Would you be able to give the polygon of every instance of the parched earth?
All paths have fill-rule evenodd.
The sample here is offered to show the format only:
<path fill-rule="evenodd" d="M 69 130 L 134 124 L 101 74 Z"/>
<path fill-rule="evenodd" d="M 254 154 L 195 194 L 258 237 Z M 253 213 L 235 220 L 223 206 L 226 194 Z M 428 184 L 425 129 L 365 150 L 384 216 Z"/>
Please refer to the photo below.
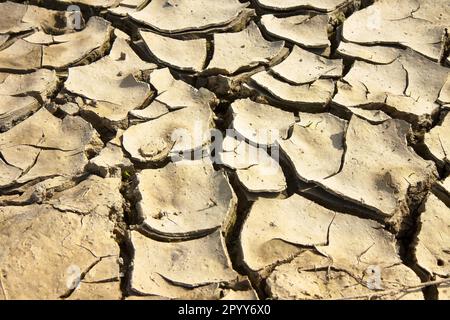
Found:
<path fill-rule="evenodd" d="M 0 299 L 450 299 L 450 177 L 450 0 L 221 0 L 39 0 L 31 1 L 0 1 Z"/>

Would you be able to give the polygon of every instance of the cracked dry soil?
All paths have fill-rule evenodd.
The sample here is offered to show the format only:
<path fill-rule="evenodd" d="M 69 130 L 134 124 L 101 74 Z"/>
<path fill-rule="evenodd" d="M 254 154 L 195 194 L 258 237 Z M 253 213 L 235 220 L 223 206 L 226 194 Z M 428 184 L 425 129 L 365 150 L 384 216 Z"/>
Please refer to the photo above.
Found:
<path fill-rule="evenodd" d="M 450 269 L 450 47 L 450 0 L 221 0 L 220 5 L 214 0 L 36 0 L 32 1 L 0 1 L 0 299 L 449 299 Z"/>

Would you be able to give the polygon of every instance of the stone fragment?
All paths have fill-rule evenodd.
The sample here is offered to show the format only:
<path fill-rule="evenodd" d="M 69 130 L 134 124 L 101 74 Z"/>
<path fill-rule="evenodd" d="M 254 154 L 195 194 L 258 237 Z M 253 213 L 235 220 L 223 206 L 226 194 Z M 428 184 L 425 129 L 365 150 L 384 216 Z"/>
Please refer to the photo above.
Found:
<path fill-rule="evenodd" d="M 389 120 L 377 125 L 373 125 L 366 121 L 357 117 L 352 117 L 349 123 L 345 139 L 346 150 L 343 159 L 342 169 L 338 173 L 318 182 L 323 188 L 340 197 L 367 208 L 377 213 L 375 218 L 387 221 L 397 228 L 404 216 L 408 214 L 408 201 L 416 193 L 422 192 L 433 183 L 437 176 L 436 167 L 432 162 L 423 160 L 408 146 L 406 137 L 410 130 L 410 125 L 400 120 Z M 367 141 L 377 141 L 377 143 L 367 143 Z"/>
<path fill-rule="evenodd" d="M 280 146 L 293 166 L 298 178 L 304 182 L 311 182 L 324 188 L 328 193 L 319 192 L 316 196 L 329 203 L 338 201 L 337 206 L 342 207 L 346 200 L 364 209 L 358 210 L 361 215 L 391 223 L 396 228 L 400 227 L 401 216 L 408 214 L 408 203 L 431 185 L 437 176 L 435 166 L 430 162 L 418 157 L 407 144 L 406 136 L 411 128 L 404 122 L 396 120 L 388 120 L 376 125 L 372 124 L 353 115 L 348 128 L 333 135 L 329 135 L 326 130 L 315 130 L 315 126 L 320 127 L 321 121 L 309 121 L 302 125 L 302 114 L 300 114 L 300 127 L 295 126 L 291 139 L 280 142 Z M 365 135 L 370 136 L 372 140 L 376 136 L 383 136 L 382 143 L 370 146 L 362 142 Z M 309 154 L 313 154 L 315 149 L 320 150 L 320 154 L 312 156 L 308 162 Z M 307 138 L 301 131 L 311 131 L 311 138 Z M 384 157 L 370 157 L 371 154 L 383 154 Z M 320 148 L 316 148 L 313 141 L 319 141 Z M 332 200 L 329 193 L 336 195 L 336 199 Z M 345 181 L 352 181 L 351 186 Z M 290 141 L 299 140 L 296 144 Z M 301 153 L 304 149 L 310 152 Z M 323 159 L 322 163 L 316 160 Z M 318 138 L 323 134 L 323 139 Z M 319 116 L 315 114 L 312 118 Z"/>
<path fill-rule="evenodd" d="M 332 211 L 298 195 L 294 195 L 287 199 L 258 199 L 253 205 L 244 223 L 240 237 L 241 254 L 246 267 L 261 279 L 266 279 L 267 289 L 270 297 L 277 299 L 335 299 L 363 295 L 376 295 L 382 290 L 392 290 L 420 284 L 420 280 L 412 270 L 403 265 L 397 249 L 395 236 L 387 231 L 377 222 L 342 213 Z M 423 299 L 422 293 L 412 294 L 408 298 Z M 389 297 L 401 296 L 401 292 L 389 294 Z"/>
<path fill-rule="evenodd" d="M 117 137 L 106 144 L 105 148 L 100 151 L 99 155 L 91 159 L 87 165 L 86 169 L 105 178 L 106 177 L 116 177 L 120 178 L 133 172 L 134 171 L 132 162 L 127 158 L 123 151 L 121 141 L 120 142 L 121 135 L 118 134 Z"/>
<path fill-rule="evenodd" d="M 23 38 L 24 40 L 30 43 L 36 44 L 40 44 L 49 45 L 54 43 L 54 39 L 53 36 L 46 33 L 42 31 L 37 31 L 39 32 L 35 32 L 29 36 L 27 36 Z"/>
<path fill-rule="evenodd" d="M 78 115 L 78 114 L 80 110 L 79 106 L 76 103 L 70 102 L 63 105 L 59 106 L 59 110 L 63 112 L 64 114 L 73 116 Z"/>
<path fill-rule="evenodd" d="M 205 39 L 180 40 L 164 36 L 159 35 L 155 33 L 140 30 L 140 34 L 145 43 L 147 48 L 154 57 L 161 63 L 180 70 L 187 71 L 198 72 L 202 70 L 206 61 L 207 55 L 207 44 Z"/>
<path fill-rule="evenodd" d="M 292 164 L 297 174 L 298 178 L 306 182 L 314 182 L 321 181 L 338 173 L 340 169 L 345 150 L 345 138 L 347 122 L 327 113 L 315 114 L 299 113 L 300 121 L 294 125 L 294 129 L 292 135 L 289 139 L 279 141 L 281 149 Z"/>
<path fill-rule="evenodd" d="M 49 205 L 12 206 L 0 207 L 0 238 L 4 246 L 0 255 L 2 292 L 5 299 L 48 299 L 77 298 L 116 299 L 121 298 L 121 291 L 117 285 L 106 290 L 102 289 L 111 281 L 117 282 L 119 278 L 119 247 L 114 238 L 114 223 L 102 212 L 109 212 L 108 206 L 111 200 L 106 197 L 93 199 L 91 195 L 90 205 L 96 204 L 97 212 L 90 212 L 84 216 L 68 211 L 60 211 Z M 65 193 L 66 200 L 71 199 L 77 206 L 84 205 L 79 203 L 78 193 L 82 190 L 76 188 Z M 121 199 L 119 189 L 114 189 L 114 196 Z M 122 210 L 122 206 L 118 206 L 117 210 Z"/>
<path fill-rule="evenodd" d="M 152 109 L 162 110 L 160 105 L 161 103 L 167 107 L 171 111 L 188 107 L 209 104 L 212 106 L 217 103 L 215 95 L 209 91 L 202 88 L 198 89 L 195 88 L 181 80 L 177 80 L 173 77 L 168 68 L 155 70 L 150 76 L 150 82 L 159 94 L 155 97 L 155 101 L 159 103 L 158 105 L 151 105 Z"/>
<path fill-rule="evenodd" d="M 61 33 L 68 30 L 70 26 L 68 22 L 70 18 L 70 12 L 50 10 L 36 6 L 17 3 L 8 1 L 0 3 L 0 12 L 9 13 L 4 16 L 0 22 L 0 34 L 16 34 L 34 30 L 40 30 L 48 32 L 46 33 L 57 32 Z"/>
<path fill-rule="evenodd" d="M 58 80 L 56 72 L 45 69 L 40 69 L 34 72 L 26 74 L 16 74 L 0 73 L 0 90 L 0 95 L 4 96 L 9 95 L 9 96 L 29 94 L 39 94 L 43 100 L 47 94 L 51 94 L 56 88 Z"/>
<path fill-rule="evenodd" d="M 450 4 L 445 0 L 434 1 L 426 0 L 403 0 L 393 3 L 387 0 L 382 0 L 376 2 L 372 5 L 359 11 L 352 15 L 344 22 L 342 35 L 345 40 L 351 42 L 370 45 L 377 44 L 396 44 L 410 48 L 435 61 L 440 60 L 444 30 L 450 26 Z"/>
<path fill-rule="evenodd" d="M 334 218 L 335 213 L 308 200 L 298 195 L 294 195 L 289 198 L 281 200 L 277 199 L 260 198 L 252 206 L 243 226 L 240 236 L 240 244 L 243 261 L 248 269 L 254 272 L 262 271 L 267 268 L 296 255 L 302 250 L 301 247 L 311 247 L 327 244 L 328 229 Z"/>
<path fill-rule="evenodd" d="M 377 65 L 356 61 L 348 74 L 343 79 L 343 81 L 338 82 L 338 92 L 333 101 L 339 104 L 349 106 L 358 106 L 371 103 L 383 102 L 387 99 L 387 95 L 401 96 L 405 90 L 407 73 L 400 61 L 397 60 L 392 63 L 385 65 Z"/>
<path fill-rule="evenodd" d="M 0 8 L 1 12 L 8 12 L 9 14 L 8 16 L 3 18 L 0 22 L 0 34 L 11 33 L 17 33 L 30 30 L 33 28 L 33 24 L 22 20 L 25 15 L 27 10 L 27 6 L 22 4 L 14 3 L 9 1 L 3 2 L 5 3 L 0 3 Z"/>
<path fill-rule="evenodd" d="M 96 214 L 107 218 L 121 216 L 123 209 L 123 199 L 120 193 L 121 182 L 121 178 L 103 178 L 93 175 L 89 177 L 73 187 L 62 191 L 53 192 L 52 198 L 43 202 L 60 211 L 71 212 L 82 215 Z"/>
<path fill-rule="evenodd" d="M 143 109 L 133 110 L 130 111 L 129 115 L 143 121 L 152 120 L 160 117 L 166 114 L 170 111 L 169 107 L 165 104 L 156 100 L 155 100 Z"/>
<path fill-rule="evenodd" d="M 356 274 L 375 264 L 382 266 L 391 266 L 402 262 L 397 252 L 394 235 L 387 232 L 375 221 L 359 218 L 348 214 L 336 213 L 298 195 L 294 195 L 287 199 L 259 199 L 252 207 L 242 229 L 240 240 L 244 261 L 250 270 L 257 271 L 286 259 L 290 256 L 300 252 L 306 247 L 314 248 L 328 259 L 327 265 Z M 358 236 L 358 242 L 353 241 L 355 232 Z M 280 219 L 281 215 L 287 219 Z"/>
<path fill-rule="evenodd" d="M 157 163 L 166 160 L 168 157 L 182 154 L 186 155 L 191 152 L 200 150 L 210 142 L 210 138 L 207 133 L 213 128 L 212 117 L 212 111 L 207 104 L 203 104 L 189 108 L 185 108 L 177 111 L 171 112 L 159 118 L 140 124 L 132 126 L 124 132 L 123 141 L 123 145 L 125 149 L 131 156 L 133 160 L 141 162 Z"/>
<path fill-rule="evenodd" d="M 41 102 L 46 100 L 47 96 L 51 94 L 56 90 L 58 83 L 56 72 L 44 69 L 40 69 L 34 72 L 26 74 L 18 74 L 0 73 L 0 131 L 7 131 L 17 123 L 25 118 L 32 113 L 39 109 Z"/>
<path fill-rule="evenodd" d="M 90 18 L 84 29 L 78 32 L 54 36 L 55 45 L 45 46 L 42 49 L 42 66 L 52 67 L 58 69 L 62 69 L 78 63 L 90 55 L 103 52 L 108 46 L 113 28 L 112 28 L 110 22 L 95 16 Z"/>
<path fill-rule="evenodd" d="M 52 94 L 56 90 L 58 83 L 58 78 L 56 72 L 44 69 L 40 69 L 34 72 L 26 74 L 20 74 L 0 73 L 0 131 L 6 131 L 12 128 L 15 124 L 24 119 L 30 114 L 38 110 L 42 102 L 46 100 L 48 95 Z"/>
<path fill-rule="evenodd" d="M 382 268 L 390 267 L 396 265 L 400 265 L 402 262 L 398 252 L 395 236 L 384 229 L 382 225 L 372 220 L 364 219 L 350 215 L 337 213 L 328 231 L 328 242 L 326 246 L 315 247 L 317 250 L 332 261 L 332 266 L 337 269 L 344 270 L 352 274 L 362 277 L 364 272 L 368 269 L 375 266 Z M 414 278 L 418 279 L 418 277 L 414 275 Z M 413 274 L 412 270 L 408 270 Z"/>
<path fill-rule="evenodd" d="M 328 17 L 325 15 L 317 15 L 313 16 L 309 15 L 297 15 L 289 17 L 281 17 L 279 18 L 271 14 L 261 16 L 261 23 L 265 30 L 271 35 L 285 40 L 306 48 L 328 48 L 331 44 L 328 38 L 327 27 L 328 29 Z"/>
<path fill-rule="evenodd" d="M 139 201 L 136 206 L 139 217 L 143 222 L 143 228 L 162 237 L 175 238 L 197 237 L 208 233 L 223 226 L 223 230 L 227 229 L 228 220 L 234 216 L 236 201 L 234 194 L 223 172 L 214 170 L 211 163 L 207 161 L 199 160 L 195 161 L 184 161 L 168 164 L 164 168 L 144 170 L 137 174 L 138 185 L 136 190 Z"/>
<path fill-rule="evenodd" d="M 228 96 L 233 99 L 241 98 L 248 93 L 244 91 L 248 85 L 251 76 L 257 73 L 265 70 L 265 66 L 261 66 L 254 69 L 234 75 L 210 75 L 206 78 L 201 78 L 204 79 L 206 83 L 206 87 L 213 92 L 219 95 L 223 95 Z"/>
<path fill-rule="evenodd" d="M 380 110 L 369 110 L 353 107 L 348 107 L 348 109 L 351 113 L 369 121 L 378 123 L 391 119 L 393 119 L 389 116 L 384 112 Z"/>
<path fill-rule="evenodd" d="M 330 102 L 334 93 L 335 85 L 333 81 L 329 79 L 322 79 L 315 81 L 311 84 L 295 85 L 290 84 L 284 81 L 279 80 L 275 77 L 264 71 L 263 71 L 251 76 L 251 80 L 258 86 L 270 94 L 269 95 L 282 103 L 297 109 L 301 109 L 305 111 L 311 111 L 324 109 L 328 102 Z"/>
<path fill-rule="evenodd" d="M 378 64 L 390 64 L 394 62 L 399 57 L 401 53 L 398 49 L 390 47 L 380 46 L 365 46 L 349 42 L 341 41 L 337 50 L 338 53 L 343 56 L 353 58 L 371 63 Z"/>
<path fill-rule="evenodd" d="M 1 96 L 0 105 L 0 132 L 4 132 L 10 129 L 18 122 L 24 119 L 30 114 L 40 108 L 40 102 L 34 98 L 30 96 L 23 97 L 5 96 Z"/>
<path fill-rule="evenodd" d="M 380 282 L 382 290 L 386 290 L 390 294 L 382 295 L 383 291 L 376 289 L 373 284 L 373 276 L 368 271 L 360 278 L 349 275 L 346 271 L 331 269 L 327 269 L 326 264 L 328 260 L 324 257 L 319 256 L 308 251 L 296 257 L 291 263 L 281 265 L 277 267 L 267 280 L 267 290 L 270 297 L 274 299 L 291 300 L 330 300 L 344 300 L 348 299 L 355 300 L 367 300 L 371 299 L 392 300 L 402 299 L 413 300 L 422 300 L 424 295 L 419 291 L 407 294 L 402 292 L 403 286 L 414 286 L 420 284 L 420 280 L 414 273 L 414 272 L 403 265 L 397 265 L 374 269 L 376 273 L 380 275 Z"/>
<path fill-rule="evenodd" d="M 272 68 L 272 71 L 277 75 L 288 82 L 296 85 L 310 83 L 322 78 L 341 78 L 343 71 L 343 64 L 342 60 L 334 60 L 325 58 L 307 51 L 296 46 L 295 45 L 291 53 L 284 61 Z"/>
<path fill-rule="evenodd" d="M 173 33 L 186 31 L 199 30 L 228 24 L 237 19 L 239 15 L 249 4 L 248 2 L 242 3 L 237 0 L 227 0 L 222 2 L 219 7 L 215 1 L 207 0 L 153 0 L 145 8 L 137 12 L 131 13 L 130 16 L 137 21 L 145 24 L 161 32 L 168 33 Z"/>
<path fill-rule="evenodd" d="M 421 208 L 420 225 L 420 229 L 416 237 L 415 250 L 415 257 L 419 266 L 425 270 L 432 276 L 438 276 L 446 278 L 450 276 L 450 229 L 450 208 L 437 198 L 434 194 L 430 193 L 426 201 Z"/>
<path fill-rule="evenodd" d="M 42 46 L 38 44 L 33 44 L 21 39 L 17 39 L 13 44 L 0 51 L 0 69 L 5 70 L 5 69 L 14 70 L 32 70 L 37 69 L 41 67 L 42 55 Z"/>
<path fill-rule="evenodd" d="M 381 109 L 389 114 L 403 119 L 413 123 L 426 124 L 431 122 L 431 117 L 439 111 L 438 97 L 447 78 L 448 72 L 447 68 L 441 66 L 411 51 L 401 51 L 398 59 L 391 63 L 380 65 L 356 61 L 348 74 L 337 84 L 338 92 L 333 99 L 336 104 L 347 107 L 360 107 L 366 109 Z"/>
<path fill-rule="evenodd" d="M 164 114 L 157 115 L 153 120 L 132 126 L 125 131 L 123 137 L 123 145 L 134 161 L 156 163 L 166 160 L 170 156 L 174 156 L 178 154 L 186 155 L 192 151 L 199 151 L 210 143 L 210 131 L 213 127 L 213 116 L 211 107 L 216 101 L 215 95 L 203 88 L 198 90 L 181 81 L 173 79 L 168 70 L 162 69 L 152 73 L 151 82 L 156 88 L 160 94 L 154 100 L 163 104 L 174 111 Z M 148 108 L 153 108 L 153 102 Z"/>
<path fill-rule="evenodd" d="M 97 118 L 106 126 L 113 129 L 126 128 L 128 124 L 127 115 L 132 110 L 141 107 L 150 97 L 152 92 L 149 84 L 135 79 L 140 72 L 156 68 L 155 65 L 141 60 L 124 39 L 117 38 L 109 55 L 96 62 L 89 65 L 71 68 L 69 70 L 69 76 L 65 84 L 65 88 L 69 91 L 94 101 L 94 105 L 86 104 L 81 105 L 82 110 L 92 115 Z"/>
<path fill-rule="evenodd" d="M 293 113 L 287 112 L 266 104 L 262 104 L 254 102 L 249 99 L 240 99 L 232 103 L 231 110 L 233 119 L 232 126 L 242 137 L 255 144 L 268 145 L 274 145 L 278 140 L 287 138 L 289 129 L 295 124 L 295 118 Z M 270 123 L 270 127 L 266 127 L 268 123 Z"/>
<path fill-rule="evenodd" d="M 11 45 L 0 51 L 0 69 L 25 70 L 30 70 L 42 67 L 46 67 L 58 69 L 63 69 L 75 64 L 79 64 L 87 59 L 91 59 L 97 55 L 102 53 L 109 47 L 109 43 L 113 28 L 109 22 L 99 17 L 94 16 L 89 20 L 84 29 L 77 32 L 64 33 L 52 36 L 52 38 L 47 37 L 48 31 L 40 32 L 32 38 L 27 37 L 28 41 L 21 39 L 15 40 Z M 47 10 L 38 7 L 34 7 L 40 10 Z"/>
<path fill-rule="evenodd" d="M 214 35 L 214 54 L 207 68 L 207 73 L 212 73 L 233 74 L 244 69 L 252 68 L 262 64 L 269 64 L 271 60 L 275 58 L 283 52 L 284 41 L 270 42 L 264 39 L 259 29 L 255 23 L 251 22 L 247 28 L 242 31 L 234 33 L 218 33 Z"/>
<path fill-rule="evenodd" d="M 219 163 L 236 171 L 237 178 L 245 189 L 249 192 L 256 193 L 280 193 L 287 189 L 287 183 L 283 172 L 278 160 L 271 157 L 263 147 L 255 147 L 243 141 L 227 135 L 223 141 L 222 150 L 219 155 Z"/>
<path fill-rule="evenodd" d="M 89 123 L 79 117 L 67 116 L 62 120 L 55 117 L 44 108 L 40 110 L 5 133 L 0 134 L 0 152 L 2 156 L 0 163 L 1 171 L 0 186 L 4 187 L 16 184 L 22 184 L 36 179 L 41 180 L 59 176 L 70 177 L 80 175 L 88 161 L 87 154 L 96 154 L 103 145 L 97 133 Z"/>
<path fill-rule="evenodd" d="M 139 293 L 155 295 L 170 298 L 182 297 L 190 290 L 197 287 L 213 284 L 232 282 L 237 279 L 238 274 L 231 269 L 231 263 L 225 249 L 225 244 L 219 230 L 205 237 L 193 240 L 180 242 L 158 242 L 135 231 L 131 231 L 131 239 L 134 250 L 133 269 L 131 279 L 131 288 Z"/>
<path fill-rule="evenodd" d="M 6 194 L 0 197 L 0 206 L 23 206 L 38 203 L 42 203 L 50 197 L 56 192 L 62 191 L 72 187 L 78 182 L 70 177 L 56 176 L 58 177 L 51 178 L 41 181 L 32 181 L 14 189 L 18 194 Z"/>

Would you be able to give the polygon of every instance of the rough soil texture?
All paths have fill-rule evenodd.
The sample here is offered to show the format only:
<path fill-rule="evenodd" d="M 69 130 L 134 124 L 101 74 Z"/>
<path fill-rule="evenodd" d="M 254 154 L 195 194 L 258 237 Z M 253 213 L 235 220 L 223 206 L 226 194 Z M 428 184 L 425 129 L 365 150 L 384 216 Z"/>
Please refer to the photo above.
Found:
<path fill-rule="evenodd" d="M 450 263 L 450 0 L 250 0 L 64 0 L 0 1 L 0 299 L 449 299 Z M 81 11 L 67 10 L 73 4 Z"/>

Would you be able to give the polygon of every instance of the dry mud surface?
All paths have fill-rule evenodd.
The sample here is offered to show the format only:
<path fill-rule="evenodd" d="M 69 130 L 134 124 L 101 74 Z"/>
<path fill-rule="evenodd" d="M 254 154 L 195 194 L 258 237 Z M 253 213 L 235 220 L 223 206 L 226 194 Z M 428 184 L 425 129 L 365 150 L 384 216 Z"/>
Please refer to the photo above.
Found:
<path fill-rule="evenodd" d="M 0 299 L 448 299 L 450 278 L 450 42 L 450 0 L 250 0 L 117 0 L 37 0 L 33 1 L 0 1 Z"/>

